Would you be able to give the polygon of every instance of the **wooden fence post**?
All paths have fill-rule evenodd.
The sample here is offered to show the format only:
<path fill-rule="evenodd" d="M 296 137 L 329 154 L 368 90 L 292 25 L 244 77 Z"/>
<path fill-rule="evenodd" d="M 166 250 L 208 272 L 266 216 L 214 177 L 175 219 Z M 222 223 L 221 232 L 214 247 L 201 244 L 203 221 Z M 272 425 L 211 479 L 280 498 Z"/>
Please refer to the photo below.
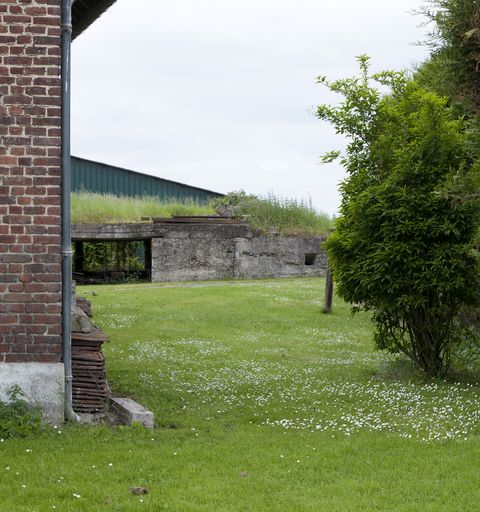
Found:
<path fill-rule="evenodd" d="M 333 299 L 333 277 L 331 268 L 328 262 L 328 257 L 327 260 L 327 270 L 325 287 L 324 306 L 322 312 L 327 314 L 331 313 L 332 309 Z M 330 235 L 333 231 L 333 229 L 330 229 Z"/>
<path fill-rule="evenodd" d="M 332 309 L 333 295 L 333 283 L 332 272 L 330 268 L 331 267 L 327 267 L 327 273 L 326 278 L 325 291 L 324 306 L 322 312 L 325 313 L 331 313 Z"/>

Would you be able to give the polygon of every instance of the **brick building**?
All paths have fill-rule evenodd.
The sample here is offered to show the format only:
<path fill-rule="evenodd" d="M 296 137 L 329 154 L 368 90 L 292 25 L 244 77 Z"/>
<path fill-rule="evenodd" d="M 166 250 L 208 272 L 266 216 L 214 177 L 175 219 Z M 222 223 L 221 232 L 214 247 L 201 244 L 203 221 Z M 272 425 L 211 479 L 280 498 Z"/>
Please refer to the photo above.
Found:
<path fill-rule="evenodd" d="M 41 405 L 47 418 L 57 421 L 63 419 L 64 402 L 68 400 L 68 379 L 63 378 L 68 363 L 68 354 L 65 350 L 69 335 L 69 322 L 65 313 L 65 286 L 62 282 L 62 259 L 64 276 L 68 277 L 69 249 L 68 230 L 62 229 L 65 207 L 63 188 L 69 193 L 69 91 L 70 42 L 72 35 L 76 37 L 100 16 L 116 0 L 66 0 L 0 0 L 0 316 L 0 398 L 4 398 L 7 391 L 14 383 L 20 385 L 29 399 Z"/>

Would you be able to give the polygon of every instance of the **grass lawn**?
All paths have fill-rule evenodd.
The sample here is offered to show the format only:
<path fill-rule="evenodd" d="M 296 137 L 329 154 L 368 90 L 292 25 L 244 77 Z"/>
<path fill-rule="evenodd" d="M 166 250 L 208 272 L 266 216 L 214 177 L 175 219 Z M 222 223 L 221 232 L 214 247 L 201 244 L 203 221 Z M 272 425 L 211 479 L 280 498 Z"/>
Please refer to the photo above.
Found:
<path fill-rule="evenodd" d="M 333 315 L 322 315 L 323 279 L 291 279 L 175 285 L 129 285 L 81 287 L 79 293 L 93 301 L 96 322 L 112 337 L 106 349 L 109 383 L 115 392 L 130 395 L 155 412 L 157 427 L 153 433 L 140 428 L 62 427 L 33 438 L 0 442 L 0 512 L 87 511 L 316 511 L 340 512 L 355 511 L 475 511 L 480 501 L 480 392 L 473 376 L 464 376 L 460 382 L 425 381 L 404 362 L 373 352 L 370 326 L 366 315 L 350 316 L 348 307 L 336 299 Z M 132 497 L 128 491 L 131 486 L 147 486 L 149 495 Z"/>

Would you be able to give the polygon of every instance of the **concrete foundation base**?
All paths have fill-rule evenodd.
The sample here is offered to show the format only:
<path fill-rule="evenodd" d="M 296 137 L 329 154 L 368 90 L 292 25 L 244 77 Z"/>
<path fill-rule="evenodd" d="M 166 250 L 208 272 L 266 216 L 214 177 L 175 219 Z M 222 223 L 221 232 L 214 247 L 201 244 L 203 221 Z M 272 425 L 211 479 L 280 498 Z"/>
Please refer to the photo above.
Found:
<path fill-rule="evenodd" d="M 17 385 L 21 388 L 25 396 L 24 399 L 28 402 L 41 408 L 44 421 L 48 423 L 57 424 L 62 423 L 64 419 L 64 365 L 60 363 L 55 364 L 45 363 L 0 363 L 0 400 L 7 401 L 8 391 L 12 386 Z"/>

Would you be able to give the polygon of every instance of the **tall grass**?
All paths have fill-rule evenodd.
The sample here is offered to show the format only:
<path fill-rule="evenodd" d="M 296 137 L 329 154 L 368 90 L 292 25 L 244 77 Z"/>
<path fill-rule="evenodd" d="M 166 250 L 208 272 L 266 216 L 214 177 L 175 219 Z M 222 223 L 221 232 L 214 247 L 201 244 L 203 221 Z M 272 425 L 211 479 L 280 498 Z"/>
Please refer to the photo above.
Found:
<path fill-rule="evenodd" d="M 240 214 L 248 216 L 252 228 L 261 232 L 266 233 L 273 228 L 283 235 L 321 235 L 327 233 L 333 222 L 326 213 L 317 211 L 313 206 L 311 201 L 301 201 L 294 199 L 280 198 L 270 194 L 264 198 L 250 197 L 238 205 Z"/>
<path fill-rule="evenodd" d="M 72 220 L 73 224 L 84 223 L 131 223 L 140 222 L 142 217 L 171 217 L 175 215 L 210 215 L 214 214 L 213 206 L 201 205 L 193 201 L 181 202 L 173 200 L 161 201 L 154 197 L 120 197 L 108 194 L 104 195 L 86 192 L 72 193 Z"/>
<path fill-rule="evenodd" d="M 214 203 L 203 205 L 191 201 L 181 202 L 173 200 L 169 201 L 160 201 L 154 197 L 131 198 L 97 194 L 86 192 L 72 193 L 72 222 L 76 224 L 81 223 L 131 223 L 140 222 L 143 217 L 170 217 L 178 215 L 189 216 L 215 214 Z M 235 209 L 237 214 L 248 218 L 252 229 L 267 234 L 273 229 L 284 235 L 321 235 L 327 233 L 332 221 L 326 213 L 316 211 L 310 202 L 279 198 L 272 194 L 262 198 L 254 196 L 245 196 Z"/>

